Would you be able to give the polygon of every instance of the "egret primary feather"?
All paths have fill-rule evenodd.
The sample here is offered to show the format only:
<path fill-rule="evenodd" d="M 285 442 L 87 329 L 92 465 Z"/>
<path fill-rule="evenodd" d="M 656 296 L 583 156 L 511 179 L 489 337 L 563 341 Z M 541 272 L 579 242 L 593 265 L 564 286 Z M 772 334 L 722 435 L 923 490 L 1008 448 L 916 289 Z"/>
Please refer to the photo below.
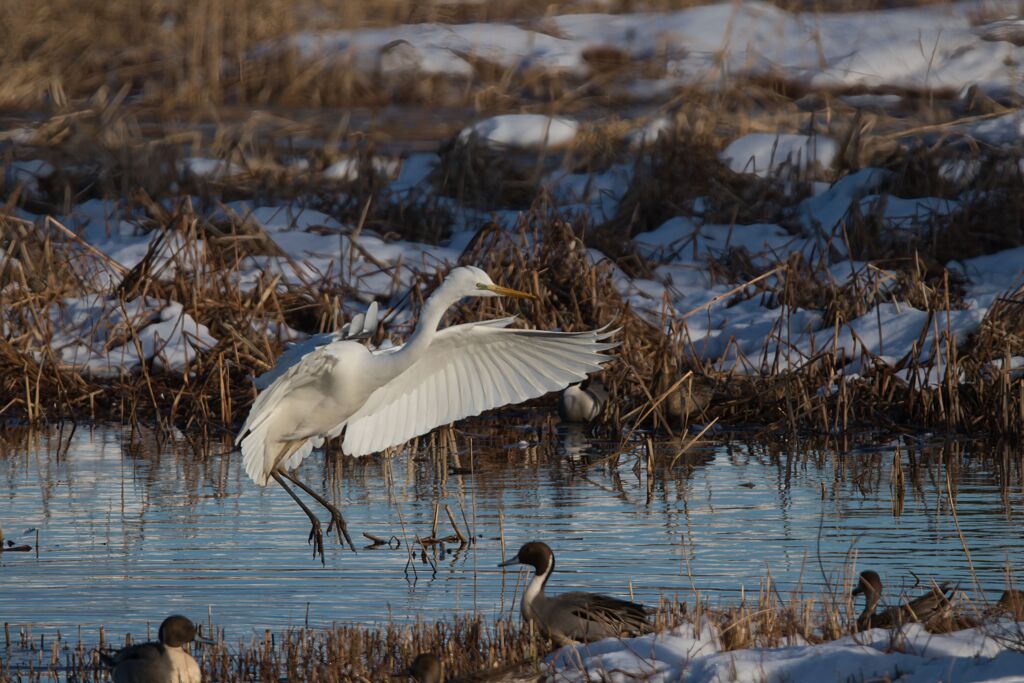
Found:
<path fill-rule="evenodd" d="M 468 323 L 437 330 L 445 311 L 463 297 L 503 297 L 536 298 L 530 294 L 497 286 L 481 268 L 465 266 L 453 269 L 425 303 L 413 334 L 403 345 L 385 350 L 371 350 L 346 335 L 312 349 L 300 357 L 290 351 L 268 375 L 274 378 L 257 397 L 236 441 L 241 447 L 246 473 L 261 487 L 273 478 L 295 499 L 312 521 L 310 540 L 322 558 L 322 537 L 318 520 L 288 485 L 285 478 L 318 500 L 331 514 L 331 525 L 352 544 L 338 509 L 290 473 L 324 440 L 344 433 L 343 450 L 351 456 L 367 455 L 397 445 L 439 426 L 498 407 L 522 402 L 580 381 L 611 358 L 604 353 L 618 344 L 607 341 L 617 330 L 602 329 L 582 332 L 555 332 L 509 328 L 513 318 Z M 360 325 L 350 324 L 349 329 L 364 329 L 375 316 L 375 308 Z"/>

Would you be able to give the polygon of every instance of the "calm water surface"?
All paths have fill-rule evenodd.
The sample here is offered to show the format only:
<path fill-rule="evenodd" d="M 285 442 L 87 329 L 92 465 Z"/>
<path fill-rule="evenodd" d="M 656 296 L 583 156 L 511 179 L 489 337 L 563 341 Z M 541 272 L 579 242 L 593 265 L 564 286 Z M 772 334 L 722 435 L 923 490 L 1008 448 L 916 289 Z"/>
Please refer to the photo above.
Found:
<path fill-rule="evenodd" d="M 737 602 L 741 586 L 753 591 L 770 572 L 783 596 L 791 591 L 822 592 L 826 578 L 839 588 L 852 569 L 876 568 L 895 590 L 913 586 L 912 570 L 923 579 L 959 579 L 965 589 L 976 590 L 964 544 L 988 597 L 1004 588 L 1006 567 L 1024 563 L 1024 533 L 1018 517 L 1024 507 L 1019 452 L 999 453 L 967 443 L 894 440 L 872 447 L 808 450 L 722 440 L 693 449 L 670 470 L 663 466 L 651 481 L 636 457 L 623 457 L 616 468 L 583 466 L 609 453 L 606 445 L 590 443 L 583 431 L 560 428 L 542 439 L 527 426 L 543 420 L 538 414 L 512 413 L 466 424 L 459 434 L 460 464 L 476 474 L 451 475 L 435 449 L 390 458 L 343 459 L 316 453 L 298 471 L 304 480 L 339 501 L 358 546 L 364 532 L 401 539 L 401 549 L 343 550 L 333 538 L 327 543 L 326 567 L 310 556 L 307 519 L 279 487 L 256 488 L 244 474 L 238 453 L 223 454 L 219 443 L 198 454 L 184 439 L 158 447 L 150 434 L 132 438 L 118 428 L 79 428 L 71 438 L 7 429 L 0 461 L 0 523 L 8 540 L 39 546 L 38 553 L 0 553 L 0 619 L 16 629 L 31 624 L 33 634 L 77 632 L 139 633 L 173 611 L 213 621 L 236 638 L 290 626 L 439 618 L 459 610 L 497 614 L 515 609 L 521 574 L 496 569 L 497 563 L 527 540 L 543 539 L 555 548 L 559 567 L 549 587 L 554 591 L 588 588 L 656 603 L 661 595 L 692 599 L 692 585 L 713 602 Z M 440 504 L 438 535 L 451 533 L 443 505 L 449 505 L 463 531 L 468 524 L 478 542 L 469 550 L 437 553 L 433 564 L 408 560 L 407 542 L 430 534 L 436 504 Z M 677 445 L 661 443 L 658 460 L 667 465 Z M 949 509 L 953 494 L 962 540 Z"/>

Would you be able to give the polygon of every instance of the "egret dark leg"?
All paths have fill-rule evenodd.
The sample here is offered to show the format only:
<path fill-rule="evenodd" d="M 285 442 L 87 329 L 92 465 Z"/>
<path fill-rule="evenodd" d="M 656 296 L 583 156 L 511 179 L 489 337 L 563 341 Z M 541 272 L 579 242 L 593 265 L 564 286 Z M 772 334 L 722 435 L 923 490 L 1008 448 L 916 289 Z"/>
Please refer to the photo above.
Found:
<path fill-rule="evenodd" d="M 331 521 L 328 528 L 327 533 L 330 534 L 332 528 L 337 528 L 339 536 L 339 542 L 344 537 L 353 552 L 357 552 L 347 530 L 347 525 L 339 509 L 307 485 L 297 478 L 294 474 L 284 471 L 281 474 L 310 495 L 320 503 L 331 514 Z"/>
<path fill-rule="evenodd" d="M 314 550 L 314 559 L 319 553 L 323 565 L 325 562 L 323 544 L 323 537 L 321 525 L 318 519 L 306 505 L 286 483 L 277 470 L 271 472 L 271 475 L 284 490 L 290 495 L 306 514 L 310 520 L 312 525 L 308 541 L 313 544 Z"/>

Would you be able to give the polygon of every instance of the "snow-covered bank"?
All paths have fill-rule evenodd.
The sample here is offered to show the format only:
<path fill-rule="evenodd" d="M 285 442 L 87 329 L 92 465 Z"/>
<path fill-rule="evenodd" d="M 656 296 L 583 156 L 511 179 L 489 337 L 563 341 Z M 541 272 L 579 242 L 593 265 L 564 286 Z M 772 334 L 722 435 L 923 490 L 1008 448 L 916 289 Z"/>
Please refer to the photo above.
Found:
<path fill-rule="evenodd" d="M 896 633 L 878 629 L 811 646 L 797 636 L 789 647 L 757 648 L 723 651 L 713 628 L 706 624 L 699 634 L 688 623 L 664 633 L 617 641 L 611 640 L 564 649 L 555 654 L 556 680 L 569 682 L 604 681 L 619 683 L 638 680 L 660 683 L 683 681 L 687 683 L 815 683 L 822 681 L 897 680 L 908 683 L 995 681 L 1024 681 L 1024 623 L 1003 622 L 984 628 L 976 628 L 945 634 L 931 634 L 918 624 L 906 625 Z"/>
<path fill-rule="evenodd" d="M 824 349 L 837 354 L 847 375 L 881 364 L 903 369 L 902 379 L 934 386 L 943 382 L 949 345 L 961 346 L 979 327 L 998 298 L 1012 293 L 1024 275 L 1024 247 L 943 264 L 963 281 L 962 303 L 949 312 L 920 310 L 897 288 L 898 273 L 885 266 L 848 260 L 847 229 L 852 215 L 875 217 L 878 243 L 915 241 L 962 210 L 961 201 L 936 197 L 901 197 L 885 191 L 893 173 L 868 167 L 830 183 L 815 182 L 813 196 L 792 202 L 786 223 L 722 224 L 705 220 L 696 201 L 694 214 L 674 216 L 656 229 L 633 236 L 631 245 L 653 266 L 649 277 L 633 279 L 616 269 L 615 282 L 624 299 L 654 324 L 678 329 L 695 356 L 724 371 L 763 375 L 801 367 Z M 341 279 L 353 293 L 343 306 L 357 311 L 373 300 L 398 301 L 418 276 L 428 276 L 457 262 L 464 248 L 490 220 L 513 234 L 526 215 L 514 210 L 487 212 L 462 206 L 449 197 L 439 196 L 430 176 L 440 163 L 436 155 L 417 154 L 390 168 L 384 197 L 397 202 L 427 198 L 449 208 L 454 219 L 450 236 L 440 245 L 387 239 L 366 228 L 353 235 L 352 227 L 321 211 L 292 205 L 238 201 L 222 203 L 208 212 L 209 219 L 240 223 L 260 232 L 272 247 L 243 257 L 232 277 L 245 293 L 275 278 L 279 290 Z M 90 272 L 99 276 L 95 302 L 117 303 L 104 291 L 149 255 L 149 275 L 166 280 L 178 275 L 202 276 L 206 256 L 203 241 L 188 245 L 180 232 L 152 232 L 147 216 L 120 203 L 89 199 L 59 219 L 109 262 L 92 265 Z M 613 218 L 634 179 L 634 165 L 623 162 L 589 174 L 557 170 L 540 179 L 552 203 L 550 217 L 579 216 L 598 223 Z M 794 257 L 819 265 L 813 275 L 820 287 L 877 290 L 882 297 L 851 319 L 829 319 L 823 308 L 786 306 L 764 293 L 782 287 Z M 798 166 L 815 157 L 827 162 L 835 144 L 796 135 L 777 139 L 762 134 L 740 138 L 723 153 L 724 162 L 743 170 L 742 156 L 748 153 L 759 171 L 777 167 L 774 154 L 783 151 Z M 115 357 L 95 325 L 82 328 L 75 315 L 52 314 L 52 347 L 66 363 L 108 375 Z M 486 119 L 465 129 L 467 137 L 515 129 L 515 136 L 499 135 L 491 141 L 502 146 L 520 138 L 543 142 L 554 127 L 561 136 L 573 134 L 573 126 L 540 115 Z M 183 355 L 211 345 L 206 332 L 191 333 L 203 344 L 176 344 Z M 161 302 L 131 315 L 158 317 L 176 302 Z M 748 276 L 720 266 L 738 257 L 754 269 Z M 138 353 L 121 343 L 124 369 L 138 366 Z M 44 217 L 22 212 L 22 217 L 46 230 Z M 77 296 L 61 305 L 68 311 L 80 310 Z M 743 286 L 757 272 L 762 289 Z M 409 318 L 406 310 L 388 319 L 393 325 Z M 110 309 L 100 317 L 116 321 L 121 311 Z M 590 250 L 595 264 L 606 260 L 601 252 Z M 280 339 L 302 337 L 293 329 Z M 87 358 L 74 345 L 92 350 Z"/>
<path fill-rule="evenodd" d="M 1019 92 L 1020 82 L 1010 64 L 1022 64 L 1024 52 L 1006 32 L 986 31 L 986 25 L 975 26 L 981 5 L 976 1 L 869 12 L 832 13 L 826 12 L 793 13 L 764 2 L 709 4 L 671 12 L 620 14 L 566 14 L 527 26 L 504 24 L 417 24 L 374 29 L 298 33 L 285 43 L 308 59 L 333 59 L 361 71 L 380 74 L 411 73 L 471 78 L 474 60 L 484 60 L 509 70 L 541 69 L 583 77 L 592 70 L 588 58 L 596 49 L 618 51 L 626 60 L 658 60 L 664 64 L 664 82 L 714 85 L 728 78 L 770 75 L 818 88 L 862 87 L 960 91 L 972 85 L 991 92 Z M 986 15 L 999 17 L 997 2 L 985 4 Z M 1004 3 L 1008 16 L 1017 10 L 1013 3 Z"/>

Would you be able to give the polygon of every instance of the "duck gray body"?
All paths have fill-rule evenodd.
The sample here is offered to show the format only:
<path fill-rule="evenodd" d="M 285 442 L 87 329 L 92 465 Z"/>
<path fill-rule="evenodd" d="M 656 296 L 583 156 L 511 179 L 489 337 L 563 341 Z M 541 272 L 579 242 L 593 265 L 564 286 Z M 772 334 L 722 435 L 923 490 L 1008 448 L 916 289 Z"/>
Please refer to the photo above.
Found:
<path fill-rule="evenodd" d="M 183 645 L 194 640 L 196 632 L 195 627 L 186 617 L 175 615 L 163 620 L 158 633 L 159 642 L 148 642 L 130 646 L 122 649 L 112 655 L 101 654 L 103 661 L 111 670 L 111 677 L 114 683 L 201 683 L 201 672 L 195 659 L 182 649 Z"/>
<path fill-rule="evenodd" d="M 453 678 L 445 678 L 442 661 L 433 653 L 423 653 L 418 655 L 409 667 L 397 675 L 410 677 L 418 683 L 538 683 L 545 679 L 544 674 L 539 671 L 535 665 L 529 662 L 519 662 L 499 667 L 491 668 Z"/>
<path fill-rule="evenodd" d="M 952 597 L 956 587 L 952 584 L 945 583 L 912 600 L 906 601 L 899 605 L 876 612 L 876 608 L 881 601 L 882 585 L 879 575 L 873 571 L 869 570 L 861 573 L 858 584 L 852 591 L 853 595 L 864 594 L 866 604 L 857 621 L 858 631 L 873 628 L 892 628 L 903 624 L 917 622 L 925 624 L 951 615 Z"/>
<path fill-rule="evenodd" d="M 608 394 L 601 381 L 589 379 L 585 382 L 567 387 L 561 394 L 558 406 L 558 411 L 562 420 L 568 422 L 589 422 L 595 420 L 601 413 L 608 398 Z"/>
<path fill-rule="evenodd" d="M 525 564 L 535 567 L 536 574 L 524 593 L 521 604 L 521 612 L 524 619 L 535 624 L 558 645 L 591 642 L 611 637 L 633 637 L 649 631 L 648 609 L 639 604 L 590 592 L 571 592 L 549 597 L 543 592 L 547 581 L 554 569 L 555 562 L 553 553 L 547 545 L 541 542 L 530 542 L 521 547 L 516 557 L 502 565 Z"/>

